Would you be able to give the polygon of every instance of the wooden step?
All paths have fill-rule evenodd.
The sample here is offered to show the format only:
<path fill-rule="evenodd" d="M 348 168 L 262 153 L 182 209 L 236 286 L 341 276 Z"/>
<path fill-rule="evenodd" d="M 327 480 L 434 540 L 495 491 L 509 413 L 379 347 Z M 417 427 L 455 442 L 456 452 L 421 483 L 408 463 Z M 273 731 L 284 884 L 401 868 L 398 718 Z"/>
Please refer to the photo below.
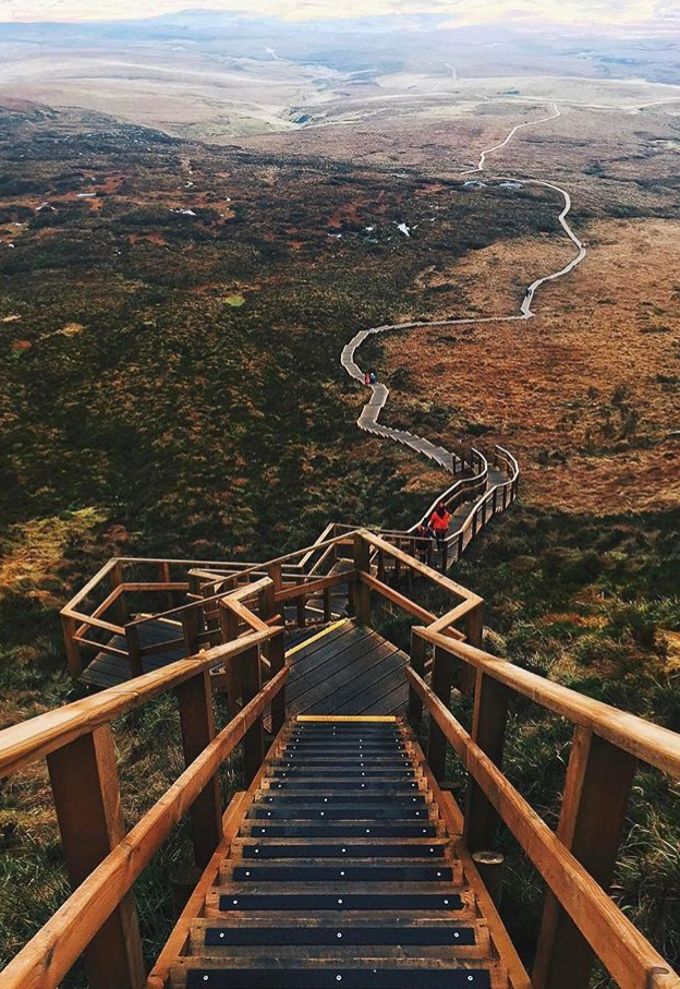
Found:
<path fill-rule="evenodd" d="M 434 804 L 420 805 L 410 802 L 403 806 L 395 802 L 389 803 L 372 804 L 370 808 L 357 802 L 329 803 L 309 802 L 305 804 L 266 803 L 260 802 L 251 806 L 247 814 L 248 820 L 346 820 L 353 821 L 369 819 L 374 821 L 395 820 L 412 822 L 426 821 L 435 816 Z"/>
<path fill-rule="evenodd" d="M 312 841 L 308 838 L 273 839 L 265 837 L 238 837 L 232 842 L 230 859 L 239 857 L 245 860 L 280 858 L 311 858 L 328 859 L 406 857 L 430 859 L 451 857 L 451 842 L 447 837 L 432 839 L 424 838 L 404 839 L 366 837 L 362 838 L 341 838 L 333 842 Z"/>
<path fill-rule="evenodd" d="M 253 836 L 263 836 L 279 838 L 330 838 L 334 837 L 359 838 L 365 835 L 381 838 L 402 838 L 433 837 L 446 834 L 443 822 L 431 820 L 426 823 L 406 823 L 398 821 L 370 822 L 343 821 L 323 823 L 307 820 L 292 820 L 274 823 L 253 821 L 247 821 L 239 832 L 240 837 Z"/>
<path fill-rule="evenodd" d="M 315 806 L 317 805 L 356 804 L 367 809 L 375 805 L 381 806 L 387 803 L 405 808 L 415 806 L 424 808 L 432 799 L 427 791 L 417 789 L 416 793 L 411 787 L 389 788 L 376 792 L 370 790 L 368 783 L 360 782 L 357 786 L 347 791 L 337 792 L 333 788 L 328 788 L 311 792 L 305 789 L 276 787 L 258 791 L 253 802 L 256 806 L 261 804 L 278 806 L 294 804 Z"/>
<path fill-rule="evenodd" d="M 247 863 L 243 860 L 225 860 L 220 868 L 220 881 L 262 883 L 354 883 L 430 883 L 436 885 L 442 883 L 461 883 L 460 863 L 456 860 L 441 860 L 435 864 L 417 859 L 384 857 L 378 860 L 351 858 L 340 861 L 317 859 L 299 859 L 294 861 L 283 859 L 273 859 L 261 864 L 257 862 Z"/>
<path fill-rule="evenodd" d="M 416 789 L 422 789 L 427 785 L 421 776 L 417 781 L 413 776 L 395 775 L 392 779 L 376 778 L 360 771 L 359 776 L 334 778 L 331 784 L 326 778 L 316 777 L 294 777 L 280 776 L 263 781 L 261 790 L 281 790 L 290 791 L 299 788 L 306 792 L 332 789 L 334 793 L 346 790 L 357 791 L 368 788 L 373 792 L 388 792 L 394 789 L 406 791 Z"/>
<path fill-rule="evenodd" d="M 490 963 L 482 966 L 479 962 L 453 959 L 419 959 L 400 958 L 387 964 L 384 957 L 368 956 L 356 962 L 346 961 L 337 964 L 303 957 L 287 962 L 278 960 L 275 954 L 258 954 L 242 959 L 197 958 L 191 957 L 180 959 L 171 972 L 170 989 L 338 989 L 338 984 L 347 989 L 403 989 L 505 989 L 508 980 L 499 964 Z"/>
<path fill-rule="evenodd" d="M 364 913 L 357 915 L 348 912 L 344 914 L 324 914 L 299 916 L 294 914 L 252 914 L 246 917 L 200 918 L 193 923 L 191 934 L 191 950 L 193 954 L 223 954 L 233 946 L 277 946 L 277 957 L 295 956 L 295 949 L 300 946 L 346 951 L 358 947 L 409 947 L 420 949 L 445 948 L 461 957 L 479 958 L 488 955 L 490 950 L 488 930 L 483 922 L 452 920 L 451 915 L 427 916 L 412 914 L 405 918 L 397 915 L 390 919 Z M 311 952 L 304 950 L 308 958 Z"/>
<path fill-rule="evenodd" d="M 193 921 L 185 951 L 171 972 L 170 989 L 416 989 L 507 989 L 508 980 L 495 948 L 435 799 L 438 790 L 413 739 L 393 722 L 352 722 L 303 721 L 288 726 L 270 759 L 205 901 L 203 915 Z"/>
<path fill-rule="evenodd" d="M 431 884 L 412 884 L 406 889 L 398 883 L 355 883 L 348 889 L 347 884 L 331 883 L 315 888 L 303 883 L 289 883 L 284 886 L 269 883 L 251 884 L 224 882 L 209 891 L 206 901 L 206 916 L 213 916 L 230 911 L 309 911 L 330 910 L 334 912 L 357 911 L 404 911 L 423 910 L 429 913 L 437 911 L 458 911 L 470 906 L 470 892 L 454 882 L 434 889 Z"/>

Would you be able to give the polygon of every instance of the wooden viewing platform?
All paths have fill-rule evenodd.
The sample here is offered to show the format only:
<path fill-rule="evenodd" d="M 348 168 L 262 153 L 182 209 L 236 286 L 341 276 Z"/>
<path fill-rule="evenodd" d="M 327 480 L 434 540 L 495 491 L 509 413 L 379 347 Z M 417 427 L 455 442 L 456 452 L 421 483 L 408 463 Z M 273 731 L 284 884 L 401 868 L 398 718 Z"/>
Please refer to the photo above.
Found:
<path fill-rule="evenodd" d="M 483 600 L 382 534 L 339 529 L 298 553 L 259 565 L 113 559 L 63 611 L 72 675 L 82 676 L 90 653 L 126 661 L 128 678 L 114 686 L 0 732 L 0 773 L 6 777 L 46 759 L 66 866 L 74 891 L 5 968 L 0 980 L 3 989 L 56 989 L 83 953 L 91 989 L 368 989 L 587 989 L 595 958 L 622 989 L 680 989 L 678 975 L 615 904 L 608 892 L 624 827 L 627 801 L 639 764 L 680 780 L 680 735 L 584 696 L 482 650 Z M 176 697 L 186 769 L 129 831 L 124 825 L 112 722 L 163 694 Z M 574 725 L 560 818 L 553 832 L 505 776 L 502 767 L 509 705 L 519 696 Z M 144 965 L 133 885 L 181 819 L 188 815 L 199 881 L 150 972 Z M 546 894 L 533 973 L 527 973 L 472 856 L 493 851 L 499 826 L 510 833 L 545 882 Z M 408 655 L 386 639 L 374 625 L 386 612 L 412 623 Z M 464 809 L 443 789 L 447 755 L 457 759 L 469 778 Z M 243 768 L 241 787 L 223 807 L 219 770 L 240 746 Z M 472 731 L 465 730 L 452 703 L 454 684 L 473 709 Z M 213 699 L 224 693 L 230 712 L 226 725 L 216 728 Z M 155 641 L 140 628 L 165 622 L 174 637 Z M 422 604 L 427 599 L 440 602 L 435 614 Z M 428 740 L 423 753 L 415 733 Z"/>

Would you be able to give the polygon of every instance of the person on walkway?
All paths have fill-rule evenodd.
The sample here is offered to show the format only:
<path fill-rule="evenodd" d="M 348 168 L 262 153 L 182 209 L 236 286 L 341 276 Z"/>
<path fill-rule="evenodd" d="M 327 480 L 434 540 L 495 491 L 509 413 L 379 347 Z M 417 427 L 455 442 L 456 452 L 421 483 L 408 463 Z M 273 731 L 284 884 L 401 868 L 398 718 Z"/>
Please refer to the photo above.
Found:
<path fill-rule="evenodd" d="M 423 521 L 416 528 L 414 534 L 418 541 L 416 544 L 416 557 L 422 562 L 428 563 L 431 546 L 431 541 L 433 537 L 433 532 L 429 525 Z"/>
<path fill-rule="evenodd" d="M 370 383 L 371 385 L 375 385 L 377 382 L 377 376 L 376 371 L 372 369 L 369 373 L 369 377 Z"/>
<path fill-rule="evenodd" d="M 370 373 L 369 371 L 365 371 L 364 374 L 364 383 L 367 387 L 371 384 Z"/>
<path fill-rule="evenodd" d="M 451 518 L 451 516 L 443 500 L 435 508 L 429 521 L 429 525 L 435 536 L 437 544 L 437 549 L 441 551 L 445 542 Z"/>

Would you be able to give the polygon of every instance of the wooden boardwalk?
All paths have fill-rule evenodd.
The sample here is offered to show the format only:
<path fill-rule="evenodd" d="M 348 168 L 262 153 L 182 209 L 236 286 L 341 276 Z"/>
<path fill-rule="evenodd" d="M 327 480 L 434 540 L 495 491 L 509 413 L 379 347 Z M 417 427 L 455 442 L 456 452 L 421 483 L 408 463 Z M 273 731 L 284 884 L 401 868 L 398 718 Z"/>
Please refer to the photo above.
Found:
<path fill-rule="evenodd" d="M 286 692 L 288 708 L 291 714 L 385 715 L 402 713 L 406 705 L 408 693 L 405 671 L 408 661 L 407 655 L 375 632 L 348 619 L 335 623 L 287 653 L 290 671 Z"/>
<path fill-rule="evenodd" d="M 105 688 L 120 684 L 132 678 L 129 658 L 125 654 L 120 656 L 99 652 L 83 671 L 80 677 L 81 682 L 90 687 Z M 140 645 L 144 647 L 168 641 L 176 640 L 182 634 L 181 625 L 177 622 L 165 620 L 158 620 L 140 625 Z M 186 656 L 186 648 L 182 645 L 175 645 L 166 651 L 149 656 L 144 656 L 142 660 L 143 672 L 147 674 Z M 113 636 L 108 644 L 113 647 L 125 651 L 127 644 L 124 636 Z"/>

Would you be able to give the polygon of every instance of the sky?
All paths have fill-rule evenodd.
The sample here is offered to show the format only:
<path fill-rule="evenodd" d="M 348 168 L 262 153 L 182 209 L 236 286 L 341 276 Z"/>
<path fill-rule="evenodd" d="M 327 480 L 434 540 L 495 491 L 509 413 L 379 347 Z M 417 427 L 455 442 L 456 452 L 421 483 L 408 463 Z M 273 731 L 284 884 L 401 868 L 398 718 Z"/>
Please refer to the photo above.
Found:
<path fill-rule="evenodd" d="M 61 21 L 98 20 L 147 17 L 188 9 L 240 10 L 292 19 L 310 19 L 318 17 L 364 17 L 369 15 L 430 12 L 440 14 L 454 23 L 467 24 L 501 20 L 551 22 L 578 26 L 590 24 L 607 25 L 619 29 L 638 24 L 680 28 L 680 13 L 676 0 L 473 0 L 347 0 L 223 0 L 0 0 L 0 21 L 9 22 L 42 20 Z"/>

